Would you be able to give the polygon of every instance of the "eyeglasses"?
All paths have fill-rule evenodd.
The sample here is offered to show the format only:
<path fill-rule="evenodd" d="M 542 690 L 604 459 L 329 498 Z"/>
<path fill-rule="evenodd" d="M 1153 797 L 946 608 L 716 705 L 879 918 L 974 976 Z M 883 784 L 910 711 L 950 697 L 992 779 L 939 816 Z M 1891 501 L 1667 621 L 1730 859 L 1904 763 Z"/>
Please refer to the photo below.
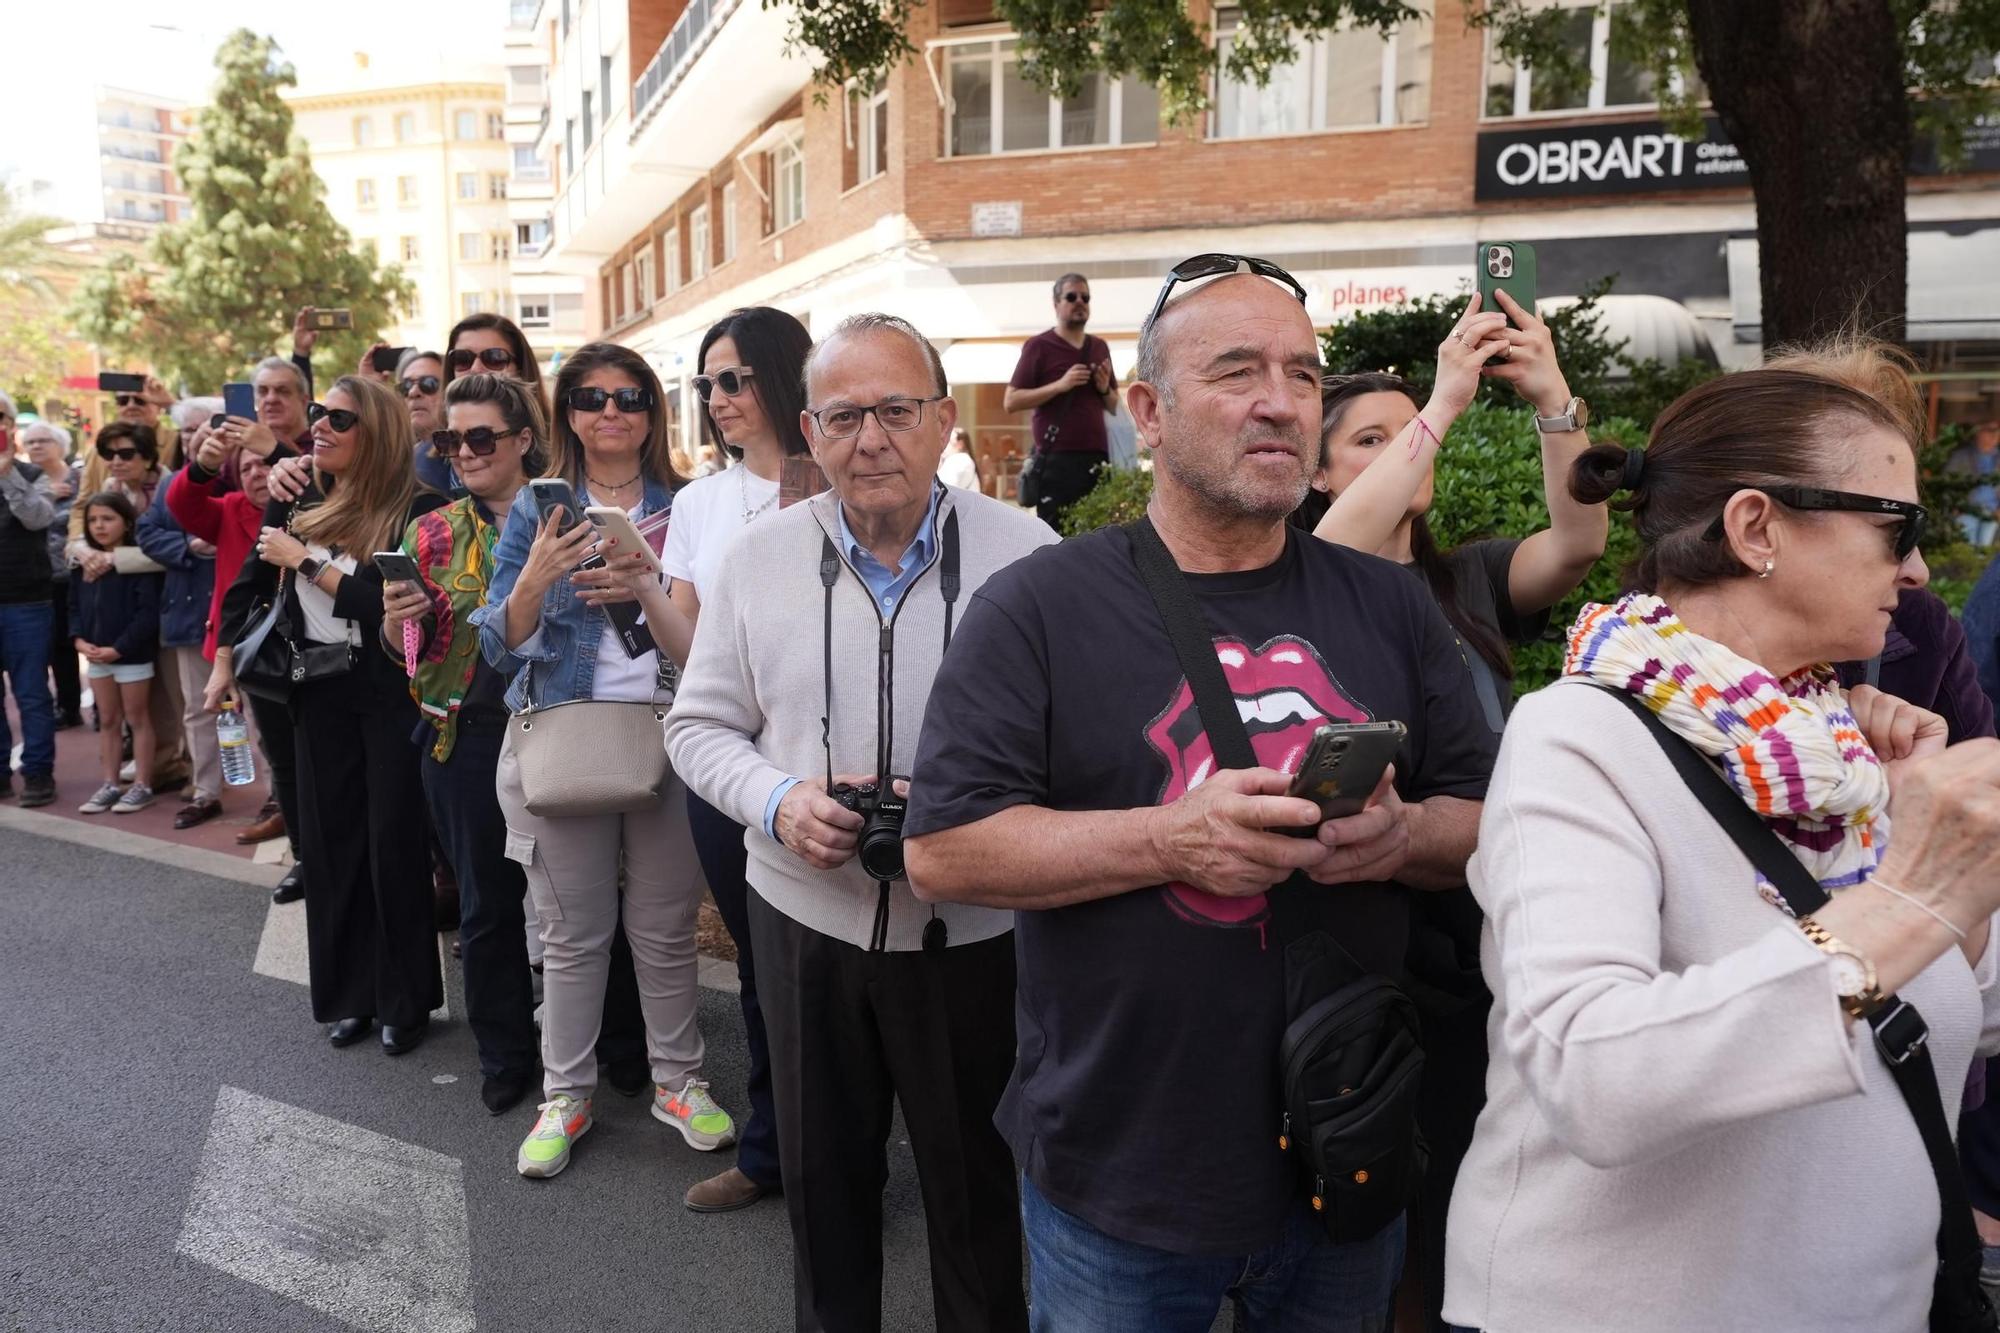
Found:
<path fill-rule="evenodd" d="M 445 429 L 434 431 L 430 437 L 433 451 L 441 457 L 456 456 L 462 443 L 478 458 L 493 455 L 501 441 L 519 433 L 514 430 L 496 432 L 491 428 L 480 426 L 464 431 Z"/>
<path fill-rule="evenodd" d="M 650 390 L 641 388 L 623 388 L 611 391 L 596 387 L 571 388 L 565 402 L 570 409 L 588 413 L 602 412 L 608 403 L 614 402 L 621 413 L 632 415 L 650 411 L 654 405 L 654 398 Z"/>
<path fill-rule="evenodd" d="M 429 395 L 437 394 L 441 386 L 440 377 L 433 375 L 404 378 L 398 381 L 396 386 L 399 393 L 406 398 L 411 396 L 413 390 Z"/>
<path fill-rule="evenodd" d="M 454 373 L 463 373 L 469 370 L 476 361 L 489 370 L 499 370 L 514 364 L 515 358 L 512 352 L 504 348 L 487 348 L 476 353 L 468 349 L 453 350 L 448 355 L 448 363 Z"/>
<path fill-rule="evenodd" d="M 343 409 L 332 409 L 318 403 L 313 403 L 308 406 L 307 413 L 308 421 L 314 424 L 324 418 L 335 432 L 344 433 L 353 430 L 359 419 L 359 413 Z"/>
<path fill-rule="evenodd" d="M 97 447 L 98 456 L 102 459 L 108 461 L 115 459 L 126 461 L 130 461 L 140 457 L 140 451 L 133 447 L 117 448 L 101 445 Z"/>
<path fill-rule="evenodd" d="M 747 367 L 740 366 L 722 369 L 714 375 L 698 375 L 693 378 L 693 383 L 702 402 L 709 401 L 714 390 L 719 389 L 724 396 L 734 398 L 743 392 L 749 379 L 754 378 L 754 369 Z"/>
<path fill-rule="evenodd" d="M 901 433 L 915 429 L 922 420 L 924 404 L 941 401 L 942 395 L 926 398 L 893 397 L 868 406 L 844 404 L 809 412 L 820 432 L 828 439 L 842 439 L 857 436 L 861 431 L 868 416 L 872 414 L 885 432 Z"/>
<path fill-rule="evenodd" d="M 116 404 L 121 407 L 138 406 L 145 405 L 146 399 L 141 394 L 120 393 L 113 396 Z"/>
<path fill-rule="evenodd" d="M 1898 519 L 1893 546 L 1896 558 L 1901 562 L 1921 544 L 1929 523 L 1929 512 L 1921 504 L 1822 488 L 1783 486 L 1756 486 L 1746 484 L 1733 489 L 1757 490 L 1791 509 L 1821 511 L 1850 512 L 1890 516 Z M 1724 519 L 1719 515 L 1703 535 L 1705 540 L 1718 541 L 1724 537 Z"/>
<path fill-rule="evenodd" d="M 1174 290 L 1178 285 L 1233 273 L 1249 273 L 1267 278 L 1287 287 L 1303 306 L 1307 300 L 1305 290 L 1295 277 L 1281 267 L 1266 260 L 1224 253 L 1206 253 L 1183 260 L 1171 269 L 1146 321 L 1147 325 L 1156 320 L 1167 305 Z"/>
<path fill-rule="evenodd" d="M 1067 303 L 1075 303 L 1090 304 L 1091 298 L 1089 293 L 1070 291 L 1062 294 L 1062 300 Z"/>

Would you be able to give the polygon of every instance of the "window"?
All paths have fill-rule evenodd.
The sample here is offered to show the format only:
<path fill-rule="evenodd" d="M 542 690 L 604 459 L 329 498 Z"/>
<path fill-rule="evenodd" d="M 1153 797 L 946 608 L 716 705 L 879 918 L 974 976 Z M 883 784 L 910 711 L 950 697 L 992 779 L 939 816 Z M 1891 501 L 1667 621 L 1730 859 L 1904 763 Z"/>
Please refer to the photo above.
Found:
<path fill-rule="evenodd" d="M 512 145 L 512 174 L 523 182 L 542 182 L 548 179 L 548 167 L 536 154 L 533 145 L 525 144 Z"/>
<path fill-rule="evenodd" d="M 353 145 L 359 147 L 366 147 L 372 145 L 373 139 L 373 125 L 372 118 L 367 116 L 359 116 L 354 118 L 352 123 Z"/>
<path fill-rule="evenodd" d="M 374 179 L 361 179 L 356 181 L 356 206 L 363 209 L 372 209 L 375 205 L 376 200 Z"/>
<path fill-rule="evenodd" d="M 506 175 L 498 173 L 490 173 L 488 177 L 488 197 L 492 200 L 505 200 L 508 196 L 508 181 Z"/>
<path fill-rule="evenodd" d="M 409 206 L 416 204 L 418 200 L 418 186 L 417 177 L 410 175 L 398 176 L 397 185 L 398 205 Z"/>
<path fill-rule="evenodd" d="M 570 28 L 570 0 L 561 0 L 560 15 L 560 31 L 563 38 L 568 36 Z"/>
<path fill-rule="evenodd" d="M 550 301 L 545 297 L 521 297 L 519 301 L 517 322 L 524 329 L 550 327 L 552 322 Z"/>
<path fill-rule="evenodd" d="M 650 240 L 636 257 L 633 265 L 639 308 L 649 308 L 656 296 L 656 289 L 654 285 L 654 255 Z"/>
<path fill-rule="evenodd" d="M 514 247 L 517 253 L 526 254 L 536 254 L 546 245 L 550 230 L 549 222 L 545 219 L 528 222 L 517 222 L 514 228 Z"/>
<path fill-rule="evenodd" d="M 600 55 L 600 65 L 599 94 L 601 106 L 601 114 L 603 122 L 607 123 L 613 108 L 612 83 L 611 77 L 612 59 L 609 55 Z"/>
<path fill-rule="evenodd" d="M 634 265 L 628 262 L 619 266 L 617 272 L 619 300 L 618 313 L 620 317 L 630 316 L 639 309 L 639 300 L 635 280 Z"/>
<path fill-rule="evenodd" d="M 793 137 L 781 143 L 772 155 L 774 230 L 781 231 L 803 220 L 805 213 L 805 168 L 802 139 Z"/>
<path fill-rule="evenodd" d="M 665 291 L 670 294 L 678 290 L 682 284 L 682 272 L 680 234 L 678 228 L 670 228 L 662 237 L 662 249 L 664 260 Z"/>
<path fill-rule="evenodd" d="M 736 257 L 738 231 L 735 181 L 731 180 L 723 186 L 720 195 L 722 254 L 722 263 L 728 263 Z"/>
<path fill-rule="evenodd" d="M 593 104 L 593 94 L 587 90 L 581 93 L 581 104 L 582 146 L 586 154 L 591 146 L 594 134 L 594 125 L 592 112 Z"/>
<path fill-rule="evenodd" d="M 531 26 L 540 5 L 540 0 L 509 0 L 509 25 L 517 28 Z"/>
<path fill-rule="evenodd" d="M 571 119 L 565 119 L 564 168 L 566 173 L 574 172 L 575 163 L 575 121 Z"/>
<path fill-rule="evenodd" d="M 1614 0 L 1602 11 L 1597 4 L 1579 4 L 1574 0 L 1529 0 L 1528 9 L 1564 11 L 1555 19 L 1558 39 L 1587 71 L 1582 79 L 1565 79 L 1506 60 L 1488 38 L 1485 114 L 1489 118 L 1653 104 L 1658 94 L 1652 71 L 1612 54 L 1610 35 L 1632 21 L 1627 0 Z"/>
<path fill-rule="evenodd" d="M 466 293 L 461 296 L 461 317 L 483 313 L 484 307 L 483 295 L 479 293 Z"/>
<path fill-rule="evenodd" d="M 477 138 L 478 128 L 478 116 L 475 111 L 461 109 L 454 113 L 454 137 L 459 140 L 471 140 Z"/>
<path fill-rule="evenodd" d="M 472 200 L 478 198 L 478 178 L 477 173 L 466 172 L 456 174 L 456 190 L 457 198 L 461 200 Z"/>
<path fill-rule="evenodd" d="M 506 232 L 496 232 L 490 234 L 491 258 L 497 262 L 504 262 L 510 258 L 511 236 Z"/>
<path fill-rule="evenodd" d="M 708 271 L 711 256 L 710 239 L 710 221 L 708 205 L 704 204 L 696 207 L 689 213 L 689 276 L 691 281 L 704 277 Z"/>
<path fill-rule="evenodd" d="M 461 260 L 476 261 L 482 259 L 484 252 L 483 238 L 478 232 L 459 233 L 458 240 L 458 255 Z"/>
<path fill-rule="evenodd" d="M 1405 23 L 1389 39 L 1367 27 L 1348 27 L 1297 44 L 1298 59 L 1273 71 L 1267 87 L 1230 78 L 1225 68 L 1219 73 L 1212 135 L 1220 139 L 1264 136 L 1420 122 L 1428 115 L 1432 28 L 1427 18 Z M 1218 22 L 1218 58 L 1226 63 L 1235 43 L 1236 17 L 1225 12 Z"/>
<path fill-rule="evenodd" d="M 500 140 L 505 138 L 505 122 L 503 113 L 495 111 L 488 111 L 485 117 L 486 139 L 491 140 Z"/>
<path fill-rule="evenodd" d="M 419 257 L 418 238 L 408 235 L 400 237 L 400 257 L 403 262 L 415 262 Z"/>
<path fill-rule="evenodd" d="M 1075 97 L 1058 100 L 1032 84 L 1020 74 L 1015 38 L 950 47 L 948 156 L 963 156 L 1081 146 L 1148 143 L 1157 140 L 1159 119 L 1157 91 L 1134 80 L 1111 80 L 1094 73 Z M 886 157 L 886 106 L 880 113 L 882 120 L 880 157 Z"/>
<path fill-rule="evenodd" d="M 414 112 L 403 112 L 396 115 L 394 121 L 396 141 L 400 143 L 412 142 L 416 137 L 416 117 Z"/>
<path fill-rule="evenodd" d="M 847 132 L 851 137 L 853 152 L 853 175 L 850 186 L 869 181 L 886 170 L 889 115 L 888 110 L 888 90 L 884 88 L 869 96 L 858 89 L 849 92 Z"/>

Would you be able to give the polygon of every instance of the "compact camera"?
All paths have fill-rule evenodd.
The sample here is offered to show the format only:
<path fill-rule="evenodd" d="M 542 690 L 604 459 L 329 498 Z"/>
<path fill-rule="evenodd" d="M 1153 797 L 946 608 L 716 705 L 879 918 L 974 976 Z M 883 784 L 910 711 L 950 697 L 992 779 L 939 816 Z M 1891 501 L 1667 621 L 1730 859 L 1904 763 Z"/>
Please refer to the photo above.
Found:
<path fill-rule="evenodd" d="M 828 794 L 844 808 L 862 816 L 865 821 L 859 835 L 857 858 L 862 868 L 871 878 L 884 883 L 905 877 L 902 830 L 907 810 L 907 800 L 895 793 L 894 783 L 908 780 L 897 774 L 880 786 L 873 782 L 836 784 Z"/>

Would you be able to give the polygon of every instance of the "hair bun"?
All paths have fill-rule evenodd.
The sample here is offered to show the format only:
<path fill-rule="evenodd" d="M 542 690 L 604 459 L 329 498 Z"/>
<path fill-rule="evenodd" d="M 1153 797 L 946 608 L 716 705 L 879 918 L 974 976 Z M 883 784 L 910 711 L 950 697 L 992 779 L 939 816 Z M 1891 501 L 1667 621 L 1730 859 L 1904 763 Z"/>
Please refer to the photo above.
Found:
<path fill-rule="evenodd" d="M 1619 489 L 1629 492 L 1638 490 L 1642 484 L 1646 465 L 1646 450 L 1638 448 L 1626 449 Z"/>
<path fill-rule="evenodd" d="M 1595 443 L 1579 455 L 1572 466 L 1569 481 L 1570 494 L 1579 504 L 1594 505 L 1607 503 L 1621 491 L 1632 489 L 1645 465 L 1643 450 L 1629 450 L 1616 442 Z"/>

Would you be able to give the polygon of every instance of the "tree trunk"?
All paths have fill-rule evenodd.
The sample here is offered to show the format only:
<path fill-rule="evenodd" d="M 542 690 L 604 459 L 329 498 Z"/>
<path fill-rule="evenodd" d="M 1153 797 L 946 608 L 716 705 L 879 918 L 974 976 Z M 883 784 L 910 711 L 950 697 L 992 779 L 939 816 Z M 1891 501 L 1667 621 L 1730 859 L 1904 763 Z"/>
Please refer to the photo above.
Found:
<path fill-rule="evenodd" d="M 1756 206 L 1764 344 L 1766 349 L 1807 340 L 1851 327 L 1894 341 L 1904 340 L 1907 295 L 1907 174 L 1911 145 L 1911 116 L 1902 61 L 1903 41 L 1888 0 L 1687 0 L 1697 64 L 1716 113 L 1748 167 Z"/>

